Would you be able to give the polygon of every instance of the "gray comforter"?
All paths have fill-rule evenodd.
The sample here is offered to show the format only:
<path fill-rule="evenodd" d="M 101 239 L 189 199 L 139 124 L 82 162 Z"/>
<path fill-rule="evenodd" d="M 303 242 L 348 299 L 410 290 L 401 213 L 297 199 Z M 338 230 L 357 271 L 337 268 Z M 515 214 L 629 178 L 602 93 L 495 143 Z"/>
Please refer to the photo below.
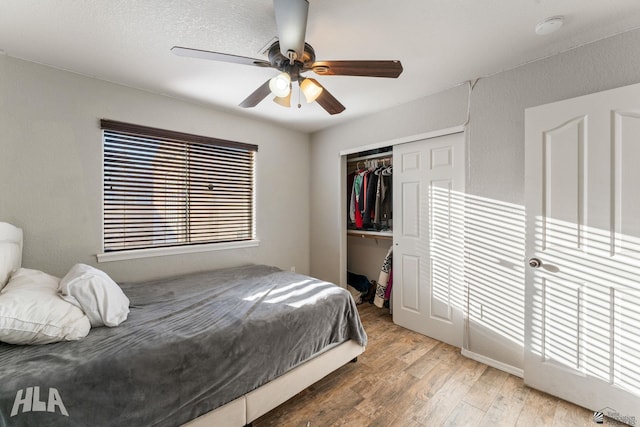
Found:
<path fill-rule="evenodd" d="M 0 426 L 176 426 L 216 408 L 275 378 L 317 354 L 330 345 L 352 339 L 365 346 L 367 339 L 352 298 L 347 291 L 333 284 L 266 266 L 246 266 L 136 284 L 121 285 L 131 302 L 131 310 L 128 320 L 116 328 L 95 328 L 84 340 L 38 346 L 17 346 L 0 343 Z M 29 394 L 32 411 L 26 412 L 27 404 L 18 402 L 16 415 L 11 415 L 19 389 L 22 400 Z"/>

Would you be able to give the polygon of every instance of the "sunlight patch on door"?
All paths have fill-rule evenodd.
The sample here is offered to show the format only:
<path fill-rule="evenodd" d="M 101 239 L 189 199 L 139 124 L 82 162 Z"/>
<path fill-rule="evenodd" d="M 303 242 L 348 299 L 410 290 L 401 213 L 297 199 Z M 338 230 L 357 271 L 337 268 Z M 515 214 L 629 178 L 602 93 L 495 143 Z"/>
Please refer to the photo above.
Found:
<path fill-rule="evenodd" d="M 544 331 L 544 348 L 543 352 L 545 361 L 561 365 L 578 370 L 582 369 L 581 356 L 582 335 L 581 314 L 581 291 L 579 286 L 565 282 L 558 282 L 554 280 L 546 279 L 543 282 L 544 308 L 543 318 L 545 326 Z"/>
<path fill-rule="evenodd" d="M 452 312 L 451 305 L 451 266 L 448 262 L 432 259 L 431 264 L 431 285 L 430 306 L 430 317 L 438 320 L 451 321 Z"/>
<path fill-rule="evenodd" d="M 635 394 L 640 396 L 640 289 L 627 289 L 625 290 L 619 290 L 615 292 L 614 333 L 614 367 L 613 372 L 614 384 Z"/>

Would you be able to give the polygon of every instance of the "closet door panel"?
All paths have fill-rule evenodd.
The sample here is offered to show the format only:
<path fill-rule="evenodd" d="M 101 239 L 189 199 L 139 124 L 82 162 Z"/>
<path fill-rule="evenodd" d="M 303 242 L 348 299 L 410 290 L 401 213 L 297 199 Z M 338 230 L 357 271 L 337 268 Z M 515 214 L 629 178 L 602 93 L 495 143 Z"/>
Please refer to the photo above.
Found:
<path fill-rule="evenodd" d="M 451 302 L 451 264 L 432 257 L 431 264 L 431 276 L 430 315 L 433 319 L 450 322 L 452 313 Z"/>
<path fill-rule="evenodd" d="M 405 238 L 420 238 L 420 182 L 406 182 L 402 184 L 401 198 L 402 200 L 402 219 L 401 224 L 402 236 Z"/>
<path fill-rule="evenodd" d="M 407 255 L 403 255 L 400 267 L 402 271 L 403 283 L 401 290 L 401 302 L 403 310 L 410 310 L 416 313 L 419 313 L 421 308 L 420 301 L 420 258 L 415 256 Z"/>
<path fill-rule="evenodd" d="M 418 151 L 412 151 L 410 152 L 402 153 L 400 166 L 402 171 L 405 173 L 414 171 L 418 172 L 421 168 L 422 161 L 421 160 L 422 153 Z"/>

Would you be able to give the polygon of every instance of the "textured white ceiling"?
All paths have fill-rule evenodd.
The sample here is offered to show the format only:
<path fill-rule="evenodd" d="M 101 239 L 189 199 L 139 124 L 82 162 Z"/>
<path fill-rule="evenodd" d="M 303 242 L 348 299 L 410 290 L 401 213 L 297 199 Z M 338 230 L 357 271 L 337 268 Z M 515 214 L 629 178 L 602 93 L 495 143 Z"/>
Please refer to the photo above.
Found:
<path fill-rule="evenodd" d="M 265 59 L 262 50 L 276 35 L 272 0 L 0 0 L 0 48 L 8 55 L 126 85 L 201 103 L 220 109 L 280 123 L 285 126 L 310 132 L 444 90 L 466 81 L 485 76 L 640 26 L 640 2 L 636 0 L 381 0 L 310 0 L 306 41 L 315 48 L 317 60 L 350 59 L 397 59 L 402 61 L 405 72 L 397 79 L 332 76 L 317 76 L 318 80 L 347 107 L 345 112 L 332 117 L 316 104 L 302 103 L 302 108 L 285 109 L 266 99 L 253 109 L 242 109 L 236 105 L 267 79 L 276 74 L 277 70 L 179 57 L 169 51 L 175 45 Z M 554 15 L 564 15 L 565 23 L 557 33 L 538 37 L 533 29 L 539 21 Z"/>

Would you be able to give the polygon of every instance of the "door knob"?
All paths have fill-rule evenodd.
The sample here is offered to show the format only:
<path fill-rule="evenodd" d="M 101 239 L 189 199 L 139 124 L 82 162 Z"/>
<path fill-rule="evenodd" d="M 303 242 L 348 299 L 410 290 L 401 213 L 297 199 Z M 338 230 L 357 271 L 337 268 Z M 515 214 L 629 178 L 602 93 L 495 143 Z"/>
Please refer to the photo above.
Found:
<path fill-rule="evenodd" d="M 540 259 L 536 258 L 530 258 L 528 262 L 529 266 L 533 268 L 538 268 L 542 265 L 542 261 Z"/>

